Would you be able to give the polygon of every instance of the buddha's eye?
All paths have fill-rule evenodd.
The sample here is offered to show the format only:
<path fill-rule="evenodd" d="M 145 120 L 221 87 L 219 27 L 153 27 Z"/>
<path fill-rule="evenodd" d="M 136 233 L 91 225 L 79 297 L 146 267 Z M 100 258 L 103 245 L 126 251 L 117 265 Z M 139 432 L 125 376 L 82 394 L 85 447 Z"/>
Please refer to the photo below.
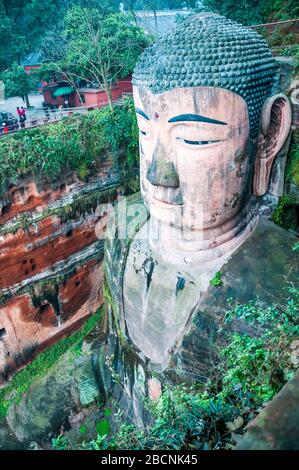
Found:
<path fill-rule="evenodd" d="M 177 137 L 177 140 L 180 142 L 190 145 L 196 146 L 200 146 L 212 144 L 220 142 L 220 140 L 190 140 Z"/>

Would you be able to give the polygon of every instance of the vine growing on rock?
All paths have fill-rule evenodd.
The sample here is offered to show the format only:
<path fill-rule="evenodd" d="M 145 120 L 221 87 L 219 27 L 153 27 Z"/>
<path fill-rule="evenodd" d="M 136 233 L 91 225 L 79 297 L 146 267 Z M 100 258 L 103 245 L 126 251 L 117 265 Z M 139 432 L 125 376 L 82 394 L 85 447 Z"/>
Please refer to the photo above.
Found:
<path fill-rule="evenodd" d="M 84 115 L 75 114 L 58 122 L 18 132 L 12 135 L 3 136 L 0 140 L 0 197 L 7 190 L 10 184 L 15 183 L 20 176 L 31 174 L 39 181 L 45 180 L 54 184 L 60 177 L 74 171 L 80 179 L 85 180 L 91 174 L 94 167 L 100 163 L 102 158 L 108 153 L 112 154 L 115 165 L 122 169 L 129 169 L 138 166 L 138 132 L 133 102 L 132 98 L 127 98 L 121 105 L 115 106 L 112 112 L 108 107 L 92 111 Z"/>

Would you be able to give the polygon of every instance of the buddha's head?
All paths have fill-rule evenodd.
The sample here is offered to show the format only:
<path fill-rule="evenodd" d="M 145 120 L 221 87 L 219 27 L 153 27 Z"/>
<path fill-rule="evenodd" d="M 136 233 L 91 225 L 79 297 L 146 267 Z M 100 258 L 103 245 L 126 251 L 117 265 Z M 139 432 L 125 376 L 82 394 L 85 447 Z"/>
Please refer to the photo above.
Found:
<path fill-rule="evenodd" d="M 263 195 L 267 190 L 273 160 L 285 141 L 290 130 L 291 112 L 288 100 L 283 94 L 273 95 L 276 72 L 276 64 L 266 43 L 255 31 L 215 14 L 192 15 L 144 51 L 135 69 L 133 77 L 135 107 L 140 131 L 141 189 L 146 206 L 154 217 L 164 223 L 181 228 L 203 231 L 237 224 L 240 217 L 244 217 L 244 209 L 253 195 Z"/>

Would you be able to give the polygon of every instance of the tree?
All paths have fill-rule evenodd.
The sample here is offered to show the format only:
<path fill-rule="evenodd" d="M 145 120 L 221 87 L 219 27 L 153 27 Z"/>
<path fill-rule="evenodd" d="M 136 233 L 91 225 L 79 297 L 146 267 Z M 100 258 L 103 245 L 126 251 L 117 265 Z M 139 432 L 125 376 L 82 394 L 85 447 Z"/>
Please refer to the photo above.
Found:
<path fill-rule="evenodd" d="M 21 55 L 23 50 L 23 46 L 25 39 L 21 34 L 15 32 L 12 19 L 7 16 L 5 8 L 2 0 L 0 0 L 0 39 L 1 37 L 0 46 L 0 72 L 11 66 L 12 62 L 18 59 Z"/>
<path fill-rule="evenodd" d="M 75 5 L 90 7 L 92 6 L 100 11 L 104 14 L 108 14 L 117 11 L 119 7 L 119 0 L 48 0 L 44 2 L 40 0 L 0 0 L 0 71 L 10 67 L 13 62 L 20 64 L 20 60 L 26 53 L 38 51 L 41 43 L 49 30 L 53 28 L 63 29 L 63 20 L 66 12 Z"/>
<path fill-rule="evenodd" d="M 160 7 L 161 9 L 161 0 L 143 0 L 144 9 L 152 11 L 154 15 L 155 25 L 156 34 L 158 34 L 157 15 L 157 11 Z"/>
<path fill-rule="evenodd" d="M 148 40 L 143 30 L 132 24 L 131 18 L 127 15 L 116 13 L 107 16 L 102 14 L 96 9 L 74 7 L 67 14 L 65 20 L 65 35 L 67 42 L 65 59 L 58 66 L 62 69 L 71 81 L 83 79 L 100 84 L 106 92 L 110 109 L 113 109 L 111 90 L 111 82 L 117 78 L 126 76 L 132 72 L 138 57 L 148 43 Z"/>
<path fill-rule="evenodd" d="M 28 95 L 31 90 L 33 86 L 33 78 L 25 72 L 23 68 L 14 63 L 11 69 L 7 70 L 1 74 L 1 80 L 3 80 L 5 87 L 5 93 L 7 97 L 20 96 L 29 108 L 30 105 Z"/>
<path fill-rule="evenodd" d="M 206 9 L 210 10 L 245 24 L 253 24 L 269 22 L 277 20 L 286 19 L 297 18 L 299 14 L 299 8 L 298 1 L 294 0 L 242 0 L 241 2 L 237 2 L 234 0 L 224 0 L 220 2 L 217 0 L 204 0 L 203 3 Z"/>
<path fill-rule="evenodd" d="M 263 22 L 261 7 L 263 1 L 257 0 L 244 0 L 241 2 L 235 2 L 235 0 L 225 0 L 221 2 L 214 0 L 204 0 L 205 7 L 209 10 L 240 22 L 244 24 L 252 24 L 260 22 Z"/>

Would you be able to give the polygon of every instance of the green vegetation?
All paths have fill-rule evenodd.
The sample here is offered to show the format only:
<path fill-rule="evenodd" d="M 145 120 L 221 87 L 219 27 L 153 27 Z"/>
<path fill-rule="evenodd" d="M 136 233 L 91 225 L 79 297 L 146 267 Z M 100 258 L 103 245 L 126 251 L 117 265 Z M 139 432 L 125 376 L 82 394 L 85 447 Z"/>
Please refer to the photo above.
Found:
<path fill-rule="evenodd" d="M 53 66 L 58 72 L 62 71 L 63 77 L 67 79 L 71 85 L 76 85 L 77 80 L 84 80 L 101 84 L 107 95 L 110 109 L 113 108 L 110 82 L 119 77 L 125 77 L 132 72 L 139 56 L 147 45 L 149 41 L 143 30 L 134 24 L 131 17 L 120 13 L 104 14 L 96 8 L 84 8 L 77 6 L 69 10 L 65 18 L 65 26 L 63 34 L 66 40 L 65 52 L 58 63 L 54 62 Z"/>
<path fill-rule="evenodd" d="M 24 69 L 24 68 L 14 63 L 10 69 L 0 74 L 0 78 L 5 84 L 5 91 L 6 97 L 12 97 L 17 96 L 22 98 L 26 102 L 26 106 L 29 107 L 30 105 L 28 95 L 34 87 L 34 81 L 31 75 L 27 74 Z"/>
<path fill-rule="evenodd" d="M 292 134 L 291 145 L 288 154 L 285 173 L 285 192 L 279 199 L 278 203 L 271 217 L 272 220 L 280 226 L 286 229 L 292 229 L 298 232 L 299 228 L 299 201 L 298 197 L 299 191 L 299 138 L 298 131 L 294 130 Z M 299 54 L 298 56 L 298 67 L 299 65 Z"/>
<path fill-rule="evenodd" d="M 53 449 L 58 450 L 67 450 L 68 448 L 68 443 L 67 439 L 64 435 L 60 435 L 56 438 L 53 438 L 52 441 L 52 445 Z"/>
<path fill-rule="evenodd" d="M 72 335 L 61 340 L 40 354 L 29 364 L 23 369 L 15 375 L 6 387 L 0 389 L 0 419 L 6 416 L 7 411 L 10 405 L 14 403 L 18 403 L 21 399 L 23 394 L 28 390 L 32 383 L 36 380 L 43 377 L 48 371 L 66 351 L 71 350 L 76 354 L 81 346 L 84 337 L 95 328 L 101 317 L 101 310 L 99 310 L 87 320 L 82 328 Z"/>
<path fill-rule="evenodd" d="M 91 193 L 77 197 L 71 203 L 55 208 L 48 208 L 39 214 L 32 217 L 29 213 L 22 214 L 16 218 L 13 224 L 6 226 L 0 227 L 0 234 L 3 235 L 10 233 L 15 234 L 19 229 L 24 230 L 29 230 L 30 226 L 37 223 L 50 216 L 58 216 L 62 223 L 80 218 L 80 217 L 95 211 L 98 206 L 103 203 L 109 203 L 111 199 L 113 200 L 116 195 L 116 187 L 104 190 L 99 190 L 91 191 Z M 126 182 L 128 185 L 128 178 Z"/>
<path fill-rule="evenodd" d="M 101 162 L 101 157 L 108 153 L 112 153 L 116 165 L 127 170 L 138 165 L 138 131 L 134 109 L 133 100 L 128 97 L 123 105 L 115 107 L 114 112 L 106 108 L 92 111 L 87 114 L 70 116 L 57 123 L 39 127 L 3 137 L 0 142 L 0 196 L 6 190 L 9 184 L 16 181 L 19 176 L 31 173 L 40 182 L 44 180 L 55 184 L 64 175 L 71 171 L 75 171 L 77 175 L 82 177 L 82 168 L 84 168 L 84 179 L 91 173 L 93 167 Z"/>
<path fill-rule="evenodd" d="M 221 356 L 225 359 L 226 371 L 222 380 L 223 386 L 223 396 L 228 396 L 232 387 L 241 386 L 242 392 L 250 396 L 258 406 L 271 399 L 278 391 L 284 383 L 292 377 L 294 370 L 299 366 L 294 351 L 299 335 L 299 290 L 291 286 L 288 290 L 288 296 L 284 308 L 276 306 L 261 307 L 256 301 L 245 305 L 236 304 L 226 315 L 225 322 L 229 323 L 235 320 L 243 320 L 257 330 L 257 337 L 252 337 L 248 334 L 234 333 L 227 347 L 221 352 Z"/>
<path fill-rule="evenodd" d="M 274 222 L 278 225 L 286 229 L 291 229 L 296 230 L 298 226 L 297 213 L 297 201 L 295 196 L 291 194 L 286 193 L 281 196 L 275 209 L 272 214 L 271 219 Z"/>
<path fill-rule="evenodd" d="M 233 0 L 225 0 L 220 2 L 217 0 L 204 0 L 203 2 L 205 9 L 219 13 L 232 19 L 248 25 L 252 24 L 265 23 L 273 21 L 285 20 L 299 17 L 299 8 L 297 0 L 242 0 L 242 2 L 236 2 Z"/>
<path fill-rule="evenodd" d="M 107 423 L 103 426 L 104 432 L 98 432 L 97 438 L 77 446 L 69 443 L 64 436 L 64 448 L 76 448 L 97 450 L 106 449 L 204 449 L 230 449 L 234 447 L 237 434 L 242 434 L 247 423 L 256 416 L 262 406 L 271 399 L 292 376 L 299 365 L 299 290 L 293 286 L 288 288 L 284 306 L 261 306 L 257 300 L 244 305 L 229 300 L 231 308 L 226 313 L 221 331 L 226 335 L 226 347 L 219 349 L 219 362 L 215 367 L 213 377 L 206 385 L 197 384 L 189 385 L 166 386 L 158 402 L 152 402 L 147 399 L 145 405 L 152 417 L 149 425 L 144 430 L 126 422 L 123 415 L 118 412 L 109 416 L 119 425 L 117 433 L 112 434 Z M 234 332 L 233 326 L 235 321 L 248 325 L 249 329 L 241 328 L 244 333 Z M 55 449 L 60 448 L 53 442 Z M 253 332 L 250 336 L 247 330 Z"/>
<path fill-rule="evenodd" d="M 222 276 L 222 272 L 220 271 L 218 271 L 213 278 L 213 279 L 210 280 L 210 285 L 214 287 L 219 287 L 223 285 Z"/>
<path fill-rule="evenodd" d="M 0 0 L 0 34 L 1 38 L 0 49 L 0 71 L 4 70 L 14 62 L 18 62 L 27 53 L 31 53 L 39 50 L 42 41 L 49 28 L 58 31 L 62 29 L 64 17 L 68 10 L 74 6 L 92 6 L 107 14 L 118 10 L 120 1 L 114 0 L 47 0 L 46 4 L 37 0 Z"/>
<path fill-rule="evenodd" d="M 286 176 L 286 182 L 289 184 L 293 183 L 299 187 L 299 136 L 296 131 L 295 131 L 293 136 L 289 153 L 288 158 L 285 178 Z M 299 47 L 298 49 L 298 68 L 299 66 Z"/>

